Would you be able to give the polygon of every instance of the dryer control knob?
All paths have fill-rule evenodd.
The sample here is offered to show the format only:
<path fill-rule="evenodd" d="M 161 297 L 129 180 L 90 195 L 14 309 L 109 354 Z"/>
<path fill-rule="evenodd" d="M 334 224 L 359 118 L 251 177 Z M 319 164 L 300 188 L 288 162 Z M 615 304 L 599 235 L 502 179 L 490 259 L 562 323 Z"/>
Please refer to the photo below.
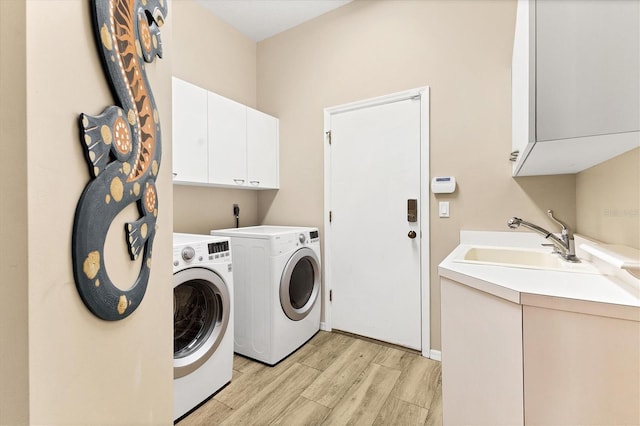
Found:
<path fill-rule="evenodd" d="M 191 247 L 185 247 L 182 251 L 181 255 L 182 255 L 183 260 L 188 261 L 192 260 L 195 256 L 195 250 Z"/>
<path fill-rule="evenodd" d="M 306 239 L 305 235 L 302 233 L 299 234 L 299 239 L 300 243 L 305 243 Z"/>

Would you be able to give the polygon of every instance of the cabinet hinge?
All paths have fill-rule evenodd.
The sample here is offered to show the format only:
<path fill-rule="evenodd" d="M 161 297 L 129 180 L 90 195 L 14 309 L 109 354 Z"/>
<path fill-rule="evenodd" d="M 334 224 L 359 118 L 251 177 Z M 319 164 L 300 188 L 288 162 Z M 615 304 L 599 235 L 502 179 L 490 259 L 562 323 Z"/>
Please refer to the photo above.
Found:
<path fill-rule="evenodd" d="M 332 290 L 329 290 L 329 301 L 332 302 Z"/>
<path fill-rule="evenodd" d="M 328 139 L 329 145 L 331 145 L 332 141 L 332 134 L 331 130 L 327 131 L 325 133 Z"/>
<path fill-rule="evenodd" d="M 332 220 L 332 211 L 329 211 L 329 221 L 331 224 Z"/>

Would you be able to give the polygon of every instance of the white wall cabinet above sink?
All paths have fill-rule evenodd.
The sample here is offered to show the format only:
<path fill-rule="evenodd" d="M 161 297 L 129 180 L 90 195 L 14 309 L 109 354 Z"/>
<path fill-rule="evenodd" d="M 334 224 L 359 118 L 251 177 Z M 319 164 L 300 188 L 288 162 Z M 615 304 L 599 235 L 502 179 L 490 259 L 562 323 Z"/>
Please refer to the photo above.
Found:
<path fill-rule="evenodd" d="M 512 67 L 512 150 L 519 152 L 513 166 L 513 176 L 520 176 L 576 173 L 640 146 L 640 2 L 621 0 L 595 0 L 586 2 L 518 0 Z"/>
<path fill-rule="evenodd" d="M 246 189 L 277 189 L 279 185 L 279 122 L 276 118 L 174 77 L 173 82 L 173 162 L 174 184 L 200 185 Z"/>

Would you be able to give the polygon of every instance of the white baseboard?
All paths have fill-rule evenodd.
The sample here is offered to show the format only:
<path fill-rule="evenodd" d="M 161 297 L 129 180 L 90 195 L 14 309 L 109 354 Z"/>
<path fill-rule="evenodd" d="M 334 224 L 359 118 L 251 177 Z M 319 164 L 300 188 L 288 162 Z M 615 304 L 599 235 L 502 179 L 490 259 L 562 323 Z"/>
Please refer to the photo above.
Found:
<path fill-rule="evenodd" d="M 331 331 L 331 328 L 327 326 L 325 322 L 320 322 L 320 330 L 327 331 Z"/>
<path fill-rule="evenodd" d="M 436 361 L 442 361 L 442 356 L 441 351 L 437 350 L 431 349 L 429 358 Z"/>

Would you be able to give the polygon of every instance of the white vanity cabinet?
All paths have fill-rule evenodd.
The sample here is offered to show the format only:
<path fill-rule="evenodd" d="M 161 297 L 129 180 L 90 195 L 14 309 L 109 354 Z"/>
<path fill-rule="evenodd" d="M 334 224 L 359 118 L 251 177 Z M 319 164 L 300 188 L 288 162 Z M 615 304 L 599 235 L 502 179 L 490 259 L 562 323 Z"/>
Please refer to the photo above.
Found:
<path fill-rule="evenodd" d="M 515 295 L 489 283 L 479 283 L 511 300 L 474 288 L 478 281 L 468 276 L 470 286 L 441 275 L 442 379 L 443 407 L 443 425 L 569 425 L 640 424 L 640 316 L 637 308 L 629 308 L 621 316 L 619 306 L 612 310 L 608 304 L 583 303 L 584 312 L 574 312 L 572 307 L 581 302 L 525 294 Z M 548 307 L 534 306 L 528 303 L 548 305 Z"/>
<path fill-rule="evenodd" d="M 173 178 L 174 182 L 182 182 L 208 184 L 208 165 L 207 161 L 208 149 L 207 120 L 207 91 L 204 89 L 179 79 L 173 78 L 172 83 L 173 90 L 172 123 Z"/>
<path fill-rule="evenodd" d="M 623 153 L 640 145 L 640 1 L 630 0 L 557 1 L 537 0 L 518 0 L 512 67 L 512 151 L 520 151 L 512 168 L 515 176 L 575 173 Z"/>
<path fill-rule="evenodd" d="M 173 77 L 173 141 L 174 183 L 238 188 L 243 189 L 277 189 L 279 185 L 279 124 L 278 119 L 234 101 Z"/>

